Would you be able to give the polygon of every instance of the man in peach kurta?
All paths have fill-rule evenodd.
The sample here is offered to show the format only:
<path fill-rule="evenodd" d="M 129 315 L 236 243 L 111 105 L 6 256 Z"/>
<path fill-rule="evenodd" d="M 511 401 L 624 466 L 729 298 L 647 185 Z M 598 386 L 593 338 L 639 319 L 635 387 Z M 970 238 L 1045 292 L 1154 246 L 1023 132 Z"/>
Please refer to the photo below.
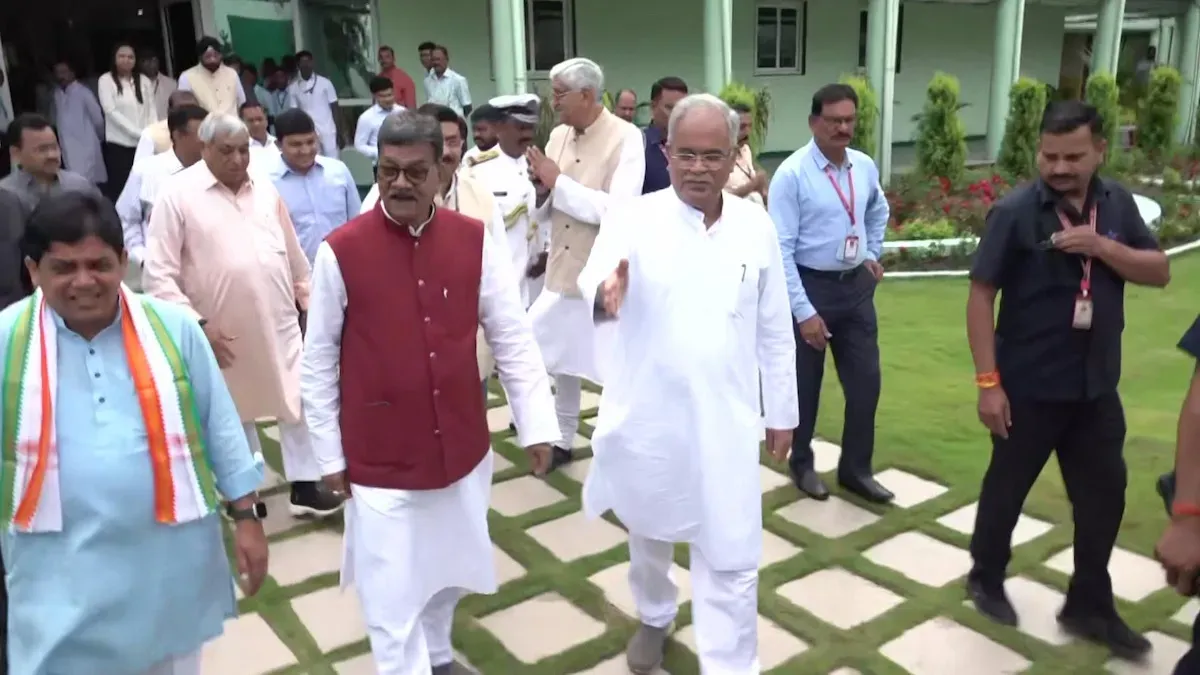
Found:
<path fill-rule="evenodd" d="M 203 160 L 177 174 L 158 196 L 148 224 L 143 282 L 145 293 L 192 309 L 212 346 L 236 404 L 252 449 L 260 449 L 256 420 L 265 417 L 277 418 L 285 473 L 291 484 L 290 512 L 294 515 L 328 515 L 342 508 L 342 500 L 323 487 L 302 413 L 299 386 L 303 323 L 307 306 L 310 270 L 287 209 L 270 180 L 249 174 L 249 132 L 236 115 L 212 114 L 202 124 L 198 133 L 204 145 Z"/>

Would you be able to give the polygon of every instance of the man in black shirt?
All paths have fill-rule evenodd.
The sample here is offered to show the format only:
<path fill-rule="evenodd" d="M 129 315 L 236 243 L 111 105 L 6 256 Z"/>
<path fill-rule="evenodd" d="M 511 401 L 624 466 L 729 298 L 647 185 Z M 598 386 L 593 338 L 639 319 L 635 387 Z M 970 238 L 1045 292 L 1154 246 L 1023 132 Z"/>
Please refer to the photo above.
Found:
<path fill-rule="evenodd" d="M 982 485 L 971 549 L 974 565 L 967 582 L 968 593 L 980 612 L 998 622 L 1016 626 L 1017 616 L 1002 587 L 1011 553 L 1011 536 L 1028 493 L 1052 452 L 1056 452 L 1075 517 L 1074 572 L 1058 622 L 1069 634 L 1107 646 L 1116 656 L 1134 660 L 1151 649 L 1148 641 L 1128 627 L 1116 612 L 1108 566 L 1124 512 L 1126 480 L 1123 446 L 1126 430 L 1119 392 L 1124 283 L 1163 287 L 1169 280 L 1169 263 L 1142 219 L 1130 191 L 1095 174 L 1106 149 L 1097 109 L 1077 100 L 1052 103 L 1043 116 L 1038 157 L 1040 178 L 1013 191 L 993 207 L 972 268 L 967 311 L 967 330 L 979 387 L 978 417 L 990 431 L 994 451 Z M 993 320 L 997 293 L 1001 294 L 998 319 Z"/>

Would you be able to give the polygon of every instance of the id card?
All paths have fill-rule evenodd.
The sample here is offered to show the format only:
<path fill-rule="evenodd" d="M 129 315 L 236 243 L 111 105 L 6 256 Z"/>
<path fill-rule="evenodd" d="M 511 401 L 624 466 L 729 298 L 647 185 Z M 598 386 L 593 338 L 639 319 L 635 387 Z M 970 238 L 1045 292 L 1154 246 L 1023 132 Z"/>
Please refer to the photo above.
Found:
<path fill-rule="evenodd" d="M 1081 294 L 1076 299 L 1074 306 L 1073 318 L 1072 323 L 1073 328 L 1080 330 L 1091 330 L 1093 319 L 1093 302 L 1091 298 Z"/>
<path fill-rule="evenodd" d="M 859 238 L 854 235 L 850 235 L 845 238 L 839 259 L 843 262 L 848 262 L 850 263 L 857 262 L 859 254 Z"/>

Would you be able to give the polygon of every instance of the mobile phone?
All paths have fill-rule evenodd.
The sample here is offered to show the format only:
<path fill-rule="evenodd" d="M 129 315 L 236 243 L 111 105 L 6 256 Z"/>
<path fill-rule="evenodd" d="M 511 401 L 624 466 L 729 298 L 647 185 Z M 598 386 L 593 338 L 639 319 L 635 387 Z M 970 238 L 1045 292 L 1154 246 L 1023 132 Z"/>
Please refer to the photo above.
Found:
<path fill-rule="evenodd" d="M 1156 486 L 1157 491 L 1163 501 L 1168 516 L 1172 516 L 1173 505 L 1176 492 L 1176 473 L 1173 471 L 1162 475 L 1158 478 Z"/>

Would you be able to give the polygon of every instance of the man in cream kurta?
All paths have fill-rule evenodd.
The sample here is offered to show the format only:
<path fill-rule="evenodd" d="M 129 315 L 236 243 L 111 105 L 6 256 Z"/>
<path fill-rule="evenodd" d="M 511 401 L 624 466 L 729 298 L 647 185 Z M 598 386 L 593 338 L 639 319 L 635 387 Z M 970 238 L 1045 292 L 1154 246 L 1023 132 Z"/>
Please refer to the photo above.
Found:
<path fill-rule="evenodd" d="M 764 207 L 770 177 L 763 169 L 755 164 L 752 150 L 749 144 L 753 114 L 750 108 L 743 106 L 734 106 L 734 110 L 738 113 L 739 119 L 738 144 L 734 161 L 734 167 L 724 188 L 736 196 L 744 198 Z"/>
<path fill-rule="evenodd" d="M 555 448 L 555 466 L 572 460 L 571 444 L 578 430 L 582 378 L 601 384 L 600 365 L 594 355 L 591 306 L 584 301 L 578 290 L 578 276 L 587 261 L 603 217 L 611 204 L 640 195 L 645 171 L 644 141 L 640 130 L 609 112 L 600 101 L 604 88 L 603 73 L 597 64 L 585 58 L 574 58 L 558 64 L 550 72 L 555 108 L 562 123 L 553 130 L 544 153 L 531 147 L 528 158 L 537 196 L 536 221 L 551 223 L 550 248 L 543 290 L 529 310 L 535 333 L 549 372 L 555 376 L 556 406 L 564 445 Z"/>
<path fill-rule="evenodd" d="M 584 510 L 593 518 L 610 509 L 630 531 L 630 585 L 642 625 L 629 644 L 626 660 L 634 674 L 649 675 L 660 666 L 668 627 L 676 616 L 678 589 L 669 575 L 674 542 L 689 542 L 693 616 L 701 672 L 716 675 L 755 675 L 760 672 L 757 654 L 757 575 L 762 545 L 759 442 L 764 419 L 769 449 L 779 462 L 785 459 L 798 418 L 795 382 L 795 341 L 781 255 L 770 218 L 762 208 L 721 192 L 733 164 L 735 117 L 727 105 L 709 94 L 686 97 L 673 111 L 668 133 L 672 187 L 609 208 L 587 265 L 579 277 L 579 289 L 601 323 L 616 330 L 593 439 L 594 457 L 583 491 Z"/>
<path fill-rule="evenodd" d="M 189 306 L 199 317 L 225 375 L 253 451 L 260 448 L 256 419 L 267 417 L 277 418 L 286 478 L 293 483 L 289 509 L 293 515 L 327 515 L 340 510 L 343 501 L 324 489 L 301 411 L 299 373 L 302 348 L 302 314 L 308 305 L 309 267 L 283 200 L 269 180 L 249 174 L 249 134 L 241 120 L 233 115 L 210 115 L 199 128 L 203 160 L 175 175 L 158 193 L 147 228 L 143 283 L 147 294 Z"/>
<path fill-rule="evenodd" d="M 193 91 L 200 105 L 212 113 L 227 114 L 236 116 L 241 105 L 247 101 L 246 94 L 237 71 L 231 67 L 224 64 L 219 41 L 209 36 L 204 36 L 197 43 L 198 64 L 183 72 L 179 78 L 179 91 Z"/>

